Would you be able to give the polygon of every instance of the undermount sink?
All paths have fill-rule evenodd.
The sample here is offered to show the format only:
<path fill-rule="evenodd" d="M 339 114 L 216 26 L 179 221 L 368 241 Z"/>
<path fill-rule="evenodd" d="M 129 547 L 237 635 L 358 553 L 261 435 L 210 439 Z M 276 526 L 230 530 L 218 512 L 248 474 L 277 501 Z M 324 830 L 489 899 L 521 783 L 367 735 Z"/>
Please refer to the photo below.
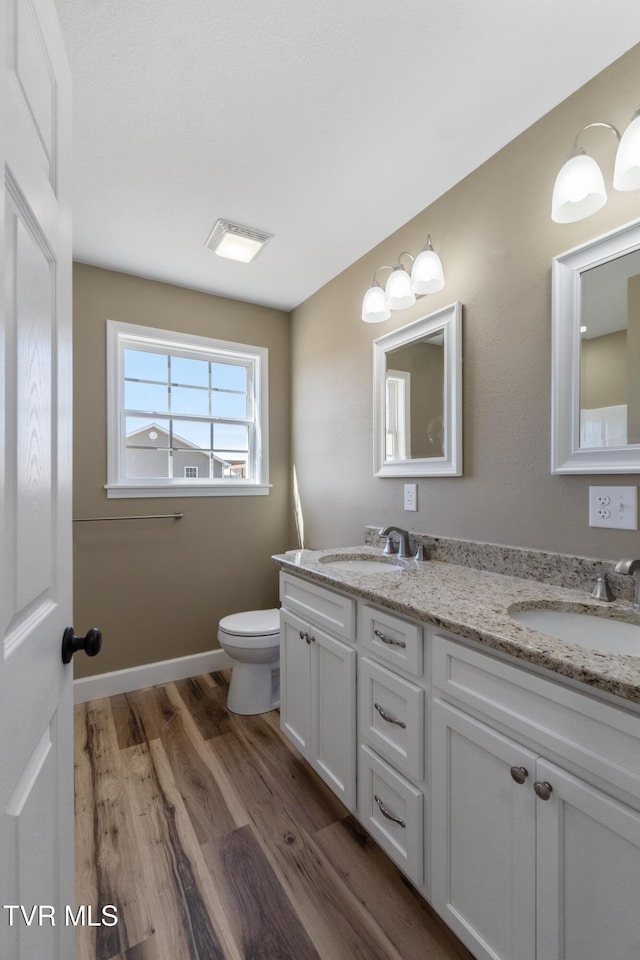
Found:
<path fill-rule="evenodd" d="M 557 639 L 576 644 L 588 649 L 623 655 L 640 656 L 640 625 L 580 611 L 536 608 L 510 611 L 510 616 L 522 625 Z"/>
<path fill-rule="evenodd" d="M 405 566 L 394 562 L 383 557 L 376 556 L 364 557 L 357 557 L 333 556 L 334 555 L 320 558 L 321 563 L 335 569 L 339 569 L 356 573 L 372 574 L 389 573 L 398 572 L 404 570 Z"/>

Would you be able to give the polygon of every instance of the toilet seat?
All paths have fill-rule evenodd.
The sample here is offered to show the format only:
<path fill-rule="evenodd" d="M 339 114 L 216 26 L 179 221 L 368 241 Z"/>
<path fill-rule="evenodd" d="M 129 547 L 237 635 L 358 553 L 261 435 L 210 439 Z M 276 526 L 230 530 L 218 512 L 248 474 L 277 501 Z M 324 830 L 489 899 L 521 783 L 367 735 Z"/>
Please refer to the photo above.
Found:
<path fill-rule="evenodd" d="M 229 615 L 221 619 L 219 623 L 219 630 L 232 637 L 252 639 L 258 637 L 267 637 L 279 634 L 280 628 L 279 609 L 274 609 L 243 612 Z"/>

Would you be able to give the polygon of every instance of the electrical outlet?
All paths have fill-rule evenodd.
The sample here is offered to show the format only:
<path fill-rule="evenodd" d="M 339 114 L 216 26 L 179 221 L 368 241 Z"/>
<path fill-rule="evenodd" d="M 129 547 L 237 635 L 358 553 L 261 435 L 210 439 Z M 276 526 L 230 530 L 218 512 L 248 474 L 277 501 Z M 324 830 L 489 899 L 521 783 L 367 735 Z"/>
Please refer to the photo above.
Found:
<path fill-rule="evenodd" d="M 589 486 L 589 526 L 594 527 L 606 527 L 611 528 L 637 530 L 637 486 L 601 487 L 593 487 Z"/>
<path fill-rule="evenodd" d="M 417 484 L 404 484 L 404 511 L 417 511 Z"/>

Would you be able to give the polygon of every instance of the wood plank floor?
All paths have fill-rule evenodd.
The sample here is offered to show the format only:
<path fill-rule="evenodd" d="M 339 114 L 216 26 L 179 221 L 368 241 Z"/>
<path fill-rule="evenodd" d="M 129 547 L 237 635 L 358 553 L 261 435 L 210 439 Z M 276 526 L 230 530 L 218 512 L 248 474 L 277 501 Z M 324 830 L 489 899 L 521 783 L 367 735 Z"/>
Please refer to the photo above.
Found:
<path fill-rule="evenodd" d="M 76 891 L 78 904 L 92 905 L 94 918 L 105 903 L 118 906 L 119 925 L 78 928 L 78 960 L 473 960 L 336 798 L 280 734 L 278 713 L 242 718 L 225 710 L 228 675 L 217 673 L 78 705 L 75 717 L 76 808 Z"/>

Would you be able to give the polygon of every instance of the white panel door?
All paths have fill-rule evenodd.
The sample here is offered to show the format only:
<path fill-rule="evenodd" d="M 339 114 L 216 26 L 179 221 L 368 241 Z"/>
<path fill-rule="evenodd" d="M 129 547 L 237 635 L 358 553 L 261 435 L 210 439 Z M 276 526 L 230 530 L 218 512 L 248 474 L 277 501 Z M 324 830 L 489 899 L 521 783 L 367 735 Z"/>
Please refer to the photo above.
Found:
<path fill-rule="evenodd" d="M 640 814 L 546 761 L 539 761 L 536 773 L 537 781 L 550 786 L 551 790 L 547 800 L 537 799 L 538 861 L 537 897 L 538 905 L 538 960 L 637 960 L 640 956 Z"/>
<path fill-rule="evenodd" d="M 309 625 L 303 620 L 287 611 L 281 610 L 280 617 L 280 725 L 282 730 L 305 758 L 310 759 L 310 743 L 311 657 L 309 633 Z"/>
<path fill-rule="evenodd" d="M 356 652 L 354 648 L 314 627 L 309 627 L 312 651 L 311 664 L 311 716 L 311 759 L 314 767 L 323 779 L 340 798 L 349 810 L 354 811 L 356 802 Z"/>
<path fill-rule="evenodd" d="M 535 960 L 535 872 L 536 840 L 534 778 L 536 755 L 469 716 L 437 699 L 433 702 L 432 727 L 433 770 L 438 772 L 432 783 L 432 904 L 478 960 Z"/>
<path fill-rule="evenodd" d="M 70 80 L 51 0 L 4 0 L 0 5 L 0 41 L 3 64 L 0 103 L 0 156 L 2 161 L 0 307 L 0 380 L 3 392 L 0 420 L 0 770 L 0 956 L 5 960 L 70 960 L 74 957 L 73 928 L 64 926 L 64 906 L 73 904 L 73 819 L 72 670 L 61 663 L 61 644 L 64 627 L 71 622 L 71 261 L 70 214 Z M 35 914 L 29 927 L 18 911 L 4 909 L 8 905 L 51 908 Z"/>

